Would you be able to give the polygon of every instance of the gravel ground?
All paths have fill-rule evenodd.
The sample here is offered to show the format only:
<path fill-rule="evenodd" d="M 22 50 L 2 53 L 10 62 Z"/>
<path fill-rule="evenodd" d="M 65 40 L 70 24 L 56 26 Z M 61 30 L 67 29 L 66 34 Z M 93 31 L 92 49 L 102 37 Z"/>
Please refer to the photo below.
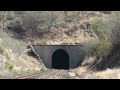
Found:
<path fill-rule="evenodd" d="M 71 72 L 67 70 L 50 70 L 47 72 L 43 73 L 33 76 L 35 77 L 29 78 L 32 79 L 80 79 L 80 78 L 76 76 L 71 76 L 69 73 Z"/>

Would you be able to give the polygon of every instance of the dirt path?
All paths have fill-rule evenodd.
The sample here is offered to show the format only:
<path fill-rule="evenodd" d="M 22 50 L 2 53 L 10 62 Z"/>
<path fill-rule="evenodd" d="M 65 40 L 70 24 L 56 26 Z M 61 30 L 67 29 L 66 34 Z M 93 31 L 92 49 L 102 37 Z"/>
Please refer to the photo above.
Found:
<path fill-rule="evenodd" d="M 69 73 L 71 72 L 68 70 L 57 70 L 53 69 L 45 72 L 42 72 L 31 74 L 20 76 L 18 76 L 11 79 L 79 79 L 79 78 L 75 76 L 71 76 Z"/>

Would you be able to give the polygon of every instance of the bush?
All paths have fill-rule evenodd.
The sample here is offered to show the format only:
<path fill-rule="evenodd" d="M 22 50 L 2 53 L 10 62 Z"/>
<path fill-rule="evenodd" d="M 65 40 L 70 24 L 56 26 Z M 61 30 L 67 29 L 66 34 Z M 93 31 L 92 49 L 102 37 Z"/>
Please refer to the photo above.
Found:
<path fill-rule="evenodd" d="M 103 20 L 100 18 L 99 18 L 96 20 L 95 21 L 92 25 L 92 29 L 94 33 L 96 33 L 99 39 L 99 42 L 98 42 L 91 47 L 92 51 L 91 49 L 91 54 L 98 56 L 104 56 L 108 55 L 108 54 L 110 51 L 112 47 L 111 37 L 110 32 L 112 31 L 108 30 L 107 29 L 106 25 L 107 23 L 103 18 Z"/>
<path fill-rule="evenodd" d="M 15 20 L 10 22 L 7 26 L 8 32 L 12 34 L 13 36 L 14 37 L 18 39 L 22 39 L 25 35 L 25 32 L 23 28 L 22 27 L 22 22 L 20 18 L 16 18 Z"/>
<path fill-rule="evenodd" d="M 49 70 L 45 67 L 42 67 L 40 71 L 43 72 L 47 72 Z"/>
<path fill-rule="evenodd" d="M 58 11 L 53 12 L 55 11 L 26 11 L 26 12 L 22 18 L 23 26 L 23 27 L 25 30 L 26 35 L 27 37 L 38 38 L 45 34 L 46 32 L 47 34 L 50 30 L 50 28 L 56 24 L 56 25 L 60 23 L 62 20 L 63 22 L 63 13 Z"/>
<path fill-rule="evenodd" d="M 15 65 L 11 64 L 8 60 L 5 64 L 5 67 L 10 70 L 12 70 L 14 66 Z"/>
<path fill-rule="evenodd" d="M 111 35 L 111 40 L 114 45 L 120 45 L 120 11 L 113 11 L 111 15 L 107 18 L 107 20 L 106 24 L 104 28 L 108 31 L 109 31 L 110 37 Z"/>
<path fill-rule="evenodd" d="M 94 55 L 99 56 L 105 56 L 109 54 L 111 47 L 111 43 L 110 43 L 108 39 L 108 41 L 106 40 L 102 41 L 101 41 L 94 45 L 93 45 L 91 49 L 92 49 L 92 52 L 90 52 Z"/>
<path fill-rule="evenodd" d="M 14 12 L 13 11 L 9 11 L 6 17 L 7 20 L 12 20 L 16 18 L 14 17 L 16 17 Z"/>
<path fill-rule="evenodd" d="M 103 19 L 102 24 L 99 28 L 98 30 L 103 31 L 101 32 L 106 32 L 106 36 L 108 36 L 110 41 L 111 41 L 111 42 L 113 46 L 120 45 L 120 11 L 112 11 L 111 15 L 109 15 L 104 18 Z M 99 38 L 102 38 L 102 34 L 101 37 Z M 103 38 L 104 40 L 104 37 Z"/>
<path fill-rule="evenodd" d="M 108 54 L 115 46 L 119 46 L 120 44 L 120 12 L 118 11 L 112 11 L 110 15 L 104 16 L 103 19 L 99 20 L 97 20 L 94 24 L 93 22 L 92 28 L 94 32 L 98 35 L 100 42 L 96 43 L 98 44 L 93 45 L 92 49 L 93 51 L 92 53 L 99 55 L 99 56 L 103 56 Z"/>

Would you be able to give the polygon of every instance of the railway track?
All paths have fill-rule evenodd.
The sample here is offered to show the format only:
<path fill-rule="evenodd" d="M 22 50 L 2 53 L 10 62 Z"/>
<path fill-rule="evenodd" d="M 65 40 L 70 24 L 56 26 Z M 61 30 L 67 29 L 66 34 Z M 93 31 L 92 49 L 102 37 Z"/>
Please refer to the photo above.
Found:
<path fill-rule="evenodd" d="M 44 72 L 42 72 L 31 74 L 19 76 L 17 76 L 11 79 L 49 79 L 49 77 L 56 75 L 58 75 L 63 72 L 60 70 L 51 70 L 47 72 L 42 73 Z"/>

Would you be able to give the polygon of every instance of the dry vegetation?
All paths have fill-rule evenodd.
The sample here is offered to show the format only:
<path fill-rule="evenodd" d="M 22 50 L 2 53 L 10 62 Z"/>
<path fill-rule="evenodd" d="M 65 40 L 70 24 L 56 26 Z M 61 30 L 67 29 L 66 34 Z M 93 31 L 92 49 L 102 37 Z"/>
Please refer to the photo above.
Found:
<path fill-rule="evenodd" d="M 13 75 L 13 73 L 20 74 L 24 72 L 35 71 L 39 71 L 41 70 L 41 66 L 39 62 L 37 62 L 35 58 L 31 57 L 26 54 L 26 49 L 27 45 L 31 44 L 52 45 L 64 45 L 62 44 L 73 45 L 78 44 L 83 45 L 83 48 L 85 52 L 85 59 L 80 67 L 71 71 L 73 72 L 81 78 L 88 79 L 118 79 L 120 78 L 119 71 L 120 62 L 120 58 L 119 54 L 120 50 L 119 44 L 120 44 L 120 12 L 118 11 L 111 11 L 113 12 L 108 11 L 104 12 L 105 11 L 45 11 L 5 11 L 5 22 L 4 31 L 3 33 L 2 26 L 2 10 L 0 13 L 0 19 L 1 23 L 0 25 L 1 29 L 0 38 L 0 62 L 4 62 L 0 65 L 0 77 L 8 74 Z"/>
<path fill-rule="evenodd" d="M 36 61 L 36 59 L 27 55 L 26 50 L 26 44 L 24 42 L 16 40 L 17 39 L 12 38 L 7 34 L 5 32 L 1 32 L 0 35 L 0 40 L 1 38 L 0 45 L 0 63 L 1 61 L 0 66 L 0 78 L 11 78 L 15 75 L 27 73 L 38 72 L 40 72 L 42 65 L 40 65 L 40 63 Z"/>
<path fill-rule="evenodd" d="M 80 79 L 120 79 L 120 69 L 112 68 L 114 69 L 109 69 L 109 68 L 105 70 L 101 71 L 94 71 L 89 69 L 85 67 L 81 67 L 79 68 L 78 68 L 72 71 L 73 72 L 74 72 L 77 77 L 78 75 Z"/>
<path fill-rule="evenodd" d="M 79 74 L 80 77 L 84 79 L 118 79 L 120 78 L 119 71 L 119 66 L 120 66 L 119 62 L 120 58 L 119 53 L 120 53 L 119 44 L 119 24 L 120 12 L 116 11 L 117 12 L 112 12 L 110 15 L 103 17 L 101 21 L 94 24 L 93 25 L 93 29 L 97 35 L 99 39 L 99 41 L 95 43 L 97 44 L 92 44 L 92 48 L 86 50 L 89 51 L 88 55 L 82 64 L 82 68 L 81 66 L 77 69 L 75 70 L 76 74 Z M 92 52 L 91 55 L 90 54 L 89 56 L 90 52 Z"/>

